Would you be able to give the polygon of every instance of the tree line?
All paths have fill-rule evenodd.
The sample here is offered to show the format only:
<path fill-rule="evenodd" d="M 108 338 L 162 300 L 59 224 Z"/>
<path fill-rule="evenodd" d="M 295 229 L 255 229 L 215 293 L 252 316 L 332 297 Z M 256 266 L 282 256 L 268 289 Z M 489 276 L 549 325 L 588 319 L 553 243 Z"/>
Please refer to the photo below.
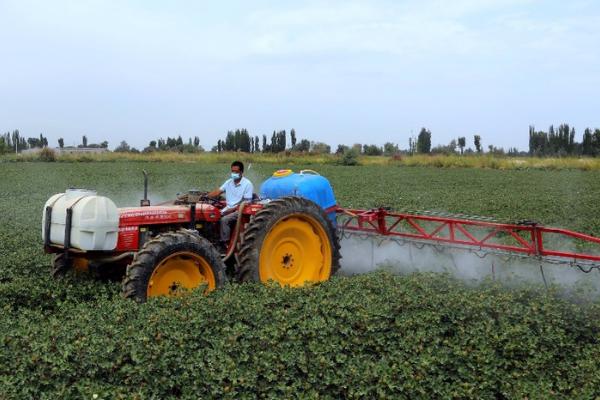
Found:
<path fill-rule="evenodd" d="M 0 154 L 12 152 L 19 152 L 23 150 L 35 148 L 42 148 L 48 146 L 48 140 L 40 133 L 39 137 L 32 137 L 26 138 L 21 135 L 18 129 L 11 132 L 7 132 L 1 135 L 0 136 Z"/>
<path fill-rule="evenodd" d="M 287 139 L 288 135 L 286 130 L 273 131 L 269 139 L 266 134 L 262 134 L 262 142 L 260 136 L 251 136 L 247 129 L 238 129 L 234 131 L 228 131 L 224 139 L 219 139 L 211 151 L 216 152 L 229 152 L 234 151 L 253 153 L 278 153 L 285 152 L 308 153 L 331 153 L 331 147 L 323 142 L 310 141 L 306 139 L 297 140 L 296 130 L 292 128 L 289 133 L 289 143 Z"/>
<path fill-rule="evenodd" d="M 593 131 L 589 128 L 585 128 L 581 142 L 575 141 L 576 129 L 566 124 L 561 124 L 556 130 L 552 124 L 547 131 L 536 131 L 534 126 L 529 126 L 529 154 L 535 156 L 560 156 L 573 155 L 596 156 L 600 155 L 600 128 Z"/>
<path fill-rule="evenodd" d="M 188 138 L 187 142 L 184 141 L 181 135 L 172 138 L 168 136 L 166 139 L 160 138 L 156 140 L 151 140 L 148 146 L 141 151 L 145 153 L 160 151 L 168 151 L 186 153 L 195 153 L 204 152 L 204 148 L 200 144 L 200 138 L 196 136 Z M 123 140 L 115 151 L 119 151 L 126 152 L 124 151 L 139 152 L 136 148 L 129 148 L 129 145 Z"/>
<path fill-rule="evenodd" d="M 600 129 L 585 128 L 581 142 L 576 142 L 576 130 L 568 124 L 562 124 L 555 128 L 552 124 L 547 131 L 537 131 L 534 126 L 529 126 L 529 148 L 527 153 L 513 147 L 508 149 L 488 144 L 487 154 L 517 156 L 600 156 Z M 230 131 L 212 147 L 211 152 L 279 153 L 286 152 L 314 154 L 329 154 L 333 151 L 327 143 L 298 138 L 296 129 L 273 131 L 269 138 L 266 134 L 252 136 L 247 129 L 243 128 Z M 401 149 L 397 143 L 387 142 L 382 146 L 356 143 L 351 145 L 339 144 L 334 153 L 338 155 L 346 155 L 393 156 L 403 154 L 480 154 L 485 152 L 480 134 L 472 135 L 472 147 L 468 145 L 467 137 L 461 136 L 453 139 L 446 145 L 439 144 L 432 147 L 432 132 L 424 126 L 416 137 L 409 136 L 407 149 Z M 180 135 L 176 137 L 159 138 L 151 141 L 141 152 L 170 151 L 186 153 L 196 153 L 205 151 L 198 136 L 190 137 L 186 142 Z M 48 139 L 42 134 L 37 137 L 23 138 L 18 130 L 0 135 L 0 154 L 48 146 Z M 108 148 L 108 142 L 88 143 L 87 137 L 83 134 L 81 142 L 76 148 Z M 124 140 L 113 151 L 118 152 L 140 152 Z M 64 138 L 58 138 L 59 148 L 75 148 L 75 146 L 64 146 Z"/>

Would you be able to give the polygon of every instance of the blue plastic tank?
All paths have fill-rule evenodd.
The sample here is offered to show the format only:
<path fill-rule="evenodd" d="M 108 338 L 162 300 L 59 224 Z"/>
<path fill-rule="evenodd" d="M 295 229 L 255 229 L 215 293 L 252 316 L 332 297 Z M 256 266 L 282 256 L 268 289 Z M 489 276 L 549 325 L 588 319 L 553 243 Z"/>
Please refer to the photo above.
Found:
<path fill-rule="evenodd" d="M 260 197 L 264 199 L 276 199 L 287 196 L 299 196 L 311 200 L 325 210 L 335 206 L 337 204 L 331 184 L 326 178 L 311 170 L 304 170 L 299 173 L 295 173 L 291 170 L 278 170 L 260 186 Z M 335 227 L 336 221 L 336 215 L 335 211 L 331 211 L 327 214 Z"/>

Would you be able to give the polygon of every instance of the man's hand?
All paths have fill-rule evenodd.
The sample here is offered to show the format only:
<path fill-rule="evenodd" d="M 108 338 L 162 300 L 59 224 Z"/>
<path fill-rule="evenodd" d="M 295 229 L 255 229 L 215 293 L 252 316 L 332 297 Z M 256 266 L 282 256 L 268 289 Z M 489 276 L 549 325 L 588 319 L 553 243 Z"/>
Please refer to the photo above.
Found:
<path fill-rule="evenodd" d="M 223 191 L 219 189 L 215 189 L 215 190 L 208 193 L 207 192 L 207 196 L 215 199 L 219 199 L 218 198 L 223 192 Z"/>

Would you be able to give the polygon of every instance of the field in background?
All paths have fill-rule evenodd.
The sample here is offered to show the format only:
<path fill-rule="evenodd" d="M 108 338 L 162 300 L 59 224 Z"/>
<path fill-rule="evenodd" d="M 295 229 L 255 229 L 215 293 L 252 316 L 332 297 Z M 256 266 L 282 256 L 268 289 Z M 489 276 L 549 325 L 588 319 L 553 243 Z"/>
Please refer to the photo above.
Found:
<path fill-rule="evenodd" d="M 559 396 L 594 398 L 600 386 L 600 309 L 598 305 L 577 305 L 529 288 L 509 292 L 493 286 L 473 289 L 441 276 L 419 275 L 400 277 L 379 273 L 352 278 L 339 278 L 314 288 L 288 290 L 258 285 L 233 286 L 207 297 L 196 295 L 173 301 L 153 301 L 143 307 L 120 298 L 118 284 L 97 282 L 86 276 L 56 282 L 49 278 L 49 259 L 41 250 L 41 211 L 46 198 L 71 186 L 91 188 L 115 200 L 118 206 L 137 205 L 142 195 L 142 168 L 150 173 L 149 199 L 157 203 L 189 188 L 212 189 L 226 179 L 232 155 L 204 155 L 199 159 L 189 156 L 170 162 L 140 162 L 30 163 L 0 163 L 0 398 L 83 397 L 113 398 L 186 396 L 223 398 L 288 397 L 298 393 L 328 398 L 393 397 L 525 398 Z M 348 167 L 274 159 L 267 163 L 254 160 L 246 174 L 257 186 L 277 168 L 313 168 L 331 180 L 340 206 L 369 207 L 385 205 L 402 210 L 431 210 L 491 216 L 504 220 L 532 219 L 600 236 L 600 171 L 559 170 L 404 167 L 402 163 Z"/>
<path fill-rule="evenodd" d="M 265 164 L 246 162 L 246 176 L 252 180 L 258 193 L 260 184 L 278 168 L 292 168 L 297 171 L 306 168 L 316 170 L 331 181 L 339 204 L 346 207 L 368 207 L 388 206 L 398 210 L 428 210 L 496 217 L 501 220 L 510 221 L 529 219 L 548 225 L 554 225 L 600 236 L 600 171 L 560 170 L 551 171 L 535 170 L 500 170 L 457 168 L 440 169 L 434 168 L 371 165 L 348 167 L 307 164 Z M 48 197 L 69 187 L 81 187 L 93 189 L 115 200 L 118 206 L 138 205 L 142 194 L 142 170 L 147 169 L 150 177 L 149 195 L 153 203 L 173 198 L 176 193 L 193 188 L 207 190 L 217 187 L 228 177 L 230 159 L 225 159 L 220 163 L 136 163 L 126 162 L 54 163 L 1 163 L 0 186 L 10 195 L 2 200 L 7 208 L 13 206 L 16 198 L 20 204 L 29 204 L 29 223 L 37 229 L 42 205 Z M 11 219 L 11 209 L 2 210 L 1 217 Z"/>
<path fill-rule="evenodd" d="M 394 157 L 376 156 L 361 156 L 357 159 L 360 165 L 382 165 L 415 166 L 445 168 L 477 168 L 507 170 L 538 169 L 546 170 L 567 169 L 586 170 L 600 170 L 600 158 L 572 157 L 553 158 L 525 157 L 514 157 L 487 155 L 415 155 L 411 156 L 403 155 Z M 59 162 L 109 162 L 120 161 L 143 162 L 180 162 L 209 164 L 227 162 L 235 158 L 248 162 L 264 163 L 280 165 L 336 165 L 341 163 L 341 157 L 333 154 L 288 154 L 284 153 L 272 154 L 257 153 L 253 154 L 243 153 L 200 153 L 192 154 L 169 152 L 157 152 L 145 154 L 139 153 L 121 153 L 107 152 L 95 154 L 70 154 L 56 155 L 55 159 Z M 40 154 L 28 154 L 22 155 L 8 154 L 0 156 L 0 162 L 27 162 L 40 160 Z"/>

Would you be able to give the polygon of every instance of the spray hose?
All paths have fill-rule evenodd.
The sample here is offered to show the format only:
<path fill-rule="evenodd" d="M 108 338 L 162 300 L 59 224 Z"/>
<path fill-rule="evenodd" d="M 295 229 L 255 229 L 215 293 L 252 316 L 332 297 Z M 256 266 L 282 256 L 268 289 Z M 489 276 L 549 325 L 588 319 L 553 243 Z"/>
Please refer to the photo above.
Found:
<path fill-rule="evenodd" d="M 242 202 L 238 208 L 238 215 L 233 235 L 233 240 L 231 241 L 231 245 L 226 255 L 222 258 L 223 262 L 227 261 L 233 254 L 235 251 L 239 237 L 240 231 L 243 212 L 246 202 Z"/>

